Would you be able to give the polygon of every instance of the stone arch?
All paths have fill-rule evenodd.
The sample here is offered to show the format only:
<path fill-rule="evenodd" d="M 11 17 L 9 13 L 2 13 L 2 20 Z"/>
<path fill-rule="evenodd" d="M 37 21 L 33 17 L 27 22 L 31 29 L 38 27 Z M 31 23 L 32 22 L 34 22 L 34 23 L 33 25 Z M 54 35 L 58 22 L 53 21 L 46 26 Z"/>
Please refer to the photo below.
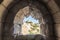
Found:
<path fill-rule="evenodd" d="M 60 11 L 58 9 L 54 11 L 55 7 L 54 10 L 51 6 L 51 5 L 48 6 L 51 7 L 51 8 L 54 14 L 55 12 L 56 11 Z M 51 2 L 50 4 L 51 4 L 51 3 L 55 4 L 54 1 L 52 2 L 53 1 L 48 1 L 48 3 Z M 55 5 L 55 6 L 56 6 L 57 5 Z M 3 8 L 4 8 L 4 7 L 3 6 Z M 3 13 L 3 12 L 2 11 L 2 13 Z"/>

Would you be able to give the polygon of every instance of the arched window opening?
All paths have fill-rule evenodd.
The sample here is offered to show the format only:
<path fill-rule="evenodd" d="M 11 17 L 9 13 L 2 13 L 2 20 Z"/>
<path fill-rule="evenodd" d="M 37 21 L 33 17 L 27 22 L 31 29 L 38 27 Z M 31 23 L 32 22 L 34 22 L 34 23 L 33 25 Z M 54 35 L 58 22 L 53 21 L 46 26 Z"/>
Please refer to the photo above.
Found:
<path fill-rule="evenodd" d="M 8 11 L 9 14 L 6 17 L 5 21 L 6 23 L 4 24 L 4 30 L 3 30 L 3 33 L 5 33 L 5 34 L 3 34 L 3 40 L 46 40 L 47 39 L 48 40 L 48 36 L 49 36 L 49 28 L 48 27 L 50 26 L 48 24 L 49 23 L 50 16 L 48 17 L 49 12 L 47 10 L 46 7 L 43 4 L 40 4 L 38 1 L 32 1 L 32 0 L 28 2 L 28 1 L 25 1 L 24 0 L 19 2 L 17 5 L 15 5 Z M 45 16 L 45 15 L 47 15 Z M 49 18 L 49 19 L 48 18 Z M 8 21 L 8 22 L 7 22 Z M 51 26 L 52 26 L 52 25 Z"/>
<path fill-rule="evenodd" d="M 38 20 L 34 18 L 30 15 L 31 16 L 25 17 L 24 17 L 22 25 L 21 24 L 18 24 L 16 27 L 14 24 L 14 34 L 23 35 L 30 35 L 41 34 L 41 30 L 39 20 Z M 20 30 L 21 28 L 21 32 Z M 22 26 L 22 29 L 21 27 Z"/>
<path fill-rule="evenodd" d="M 27 6 L 22 9 L 22 11 L 20 9 L 16 15 L 14 19 L 14 30 L 13 30 L 13 35 L 14 37 L 23 35 L 23 36 L 26 36 L 27 35 L 29 36 L 29 35 L 32 35 L 35 36 L 35 35 L 42 35 L 42 36 L 45 36 L 44 29 L 43 28 L 44 26 L 41 25 L 45 25 L 44 19 L 43 19 L 42 15 L 39 9 L 36 8 L 35 6 L 31 6 L 31 3 L 30 6 Z M 22 15 L 21 13 L 23 13 Z M 20 14 L 21 14 L 21 17 Z M 31 6 L 31 7 L 30 6 Z M 27 10 L 28 10 L 28 11 Z M 32 36 L 31 37 L 32 37 Z"/>

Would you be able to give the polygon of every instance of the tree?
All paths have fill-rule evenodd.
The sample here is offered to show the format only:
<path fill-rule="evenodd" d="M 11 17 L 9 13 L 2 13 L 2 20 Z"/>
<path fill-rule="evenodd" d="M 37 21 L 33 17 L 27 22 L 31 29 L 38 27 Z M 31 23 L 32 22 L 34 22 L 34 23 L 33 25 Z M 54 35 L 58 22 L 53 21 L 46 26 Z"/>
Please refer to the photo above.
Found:
<path fill-rule="evenodd" d="M 28 29 L 30 35 L 31 34 L 36 34 L 37 33 L 38 34 L 40 30 L 38 29 L 39 27 L 38 23 L 34 23 L 31 21 L 27 20 L 26 23 L 28 23 L 33 27 L 30 27 L 29 31 Z M 35 31 L 37 32 L 34 32 Z"/>

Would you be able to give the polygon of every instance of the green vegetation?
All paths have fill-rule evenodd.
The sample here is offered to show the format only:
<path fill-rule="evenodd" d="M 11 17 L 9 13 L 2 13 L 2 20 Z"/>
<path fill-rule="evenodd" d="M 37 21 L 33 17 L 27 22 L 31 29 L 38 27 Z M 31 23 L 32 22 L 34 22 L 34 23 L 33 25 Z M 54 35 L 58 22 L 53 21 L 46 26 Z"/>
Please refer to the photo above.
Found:
<path fill-rule="evenodd" d="M 36 23 L 34 23 L 30 21 L 31 22 L 27 21 L 25 22 L 27 23 L 31 23 L 29 24 L 33 27 L 30 27 L 29 33 L 32 34 L 40 33 L 38 32 L 41 31 L 37 28 L 39 28 L 39 25 Z M 35 31 L 37 32 L 34 32 Z"/>

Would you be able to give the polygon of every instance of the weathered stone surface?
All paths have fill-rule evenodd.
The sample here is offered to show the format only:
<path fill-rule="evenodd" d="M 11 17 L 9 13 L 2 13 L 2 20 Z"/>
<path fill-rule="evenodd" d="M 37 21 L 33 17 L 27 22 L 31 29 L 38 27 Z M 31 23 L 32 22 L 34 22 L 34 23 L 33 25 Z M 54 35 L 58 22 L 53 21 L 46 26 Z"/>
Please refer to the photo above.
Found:
<path fill-rule="evenodd" d="M 58 34 L 56 34 L 59 38 L 60 36 L 60 24 L 55 24 L 56 32 Z"/>
<path fill-rule="evenodd" d="M 60 40 L 60 36 L 59 38 L 56 39 Z"/>
<path fill-rule="evenodd" d="M 4 0 L 0 0 L 0 5 L 3 1 Z"/>
<path fill-rule="evenodd" d="M 60 40 L 60 24 L 59 23 L 60 23 L 60 12 L 59 11 L 60 11 L 60 9 L 58 8 L 57 4 L 54 2 L 54 0 L 44 0 L 45 1 L 48 2 L 48 5 L 51 10 L 52 13 L 54 17 L 54 19 L 56 23 L 56 25 L 55 25 L 56 27 L 55 28 L 56 28 L 56 31 L 58 35 L 57 35 L 59 37 L 58 40 Z M 3 13 L 5 14 L 4 12 L 6 9 L 5 7 L 7 7 L 13 0 L 4 0 L 0 6 L 0 35 L 1 35 L 1 18 L 2 18 Z M 1 40 L 1 36 L 0 36 L 0 40 Z M 3 5 L 5 5 L 3 6 Z M 4 7 L 4 6 L 6 6 Z M 3 4 L 3 5 L 2 5 Z"/>
<path fill-rule="evenodd" d="M 3 21 L 5 16 L 2 15 L 6 15 L 6 14 L 8 10 L 1 4 L 0 7 L 0 22 L 2 22 Z"/>
<path fill-rule="evenodd" d="M 0 40 L 1 40 L 1 29 L 2 31 L 1 26 L 1 22 L 0 25 Z"/>
<path fill-rule="evenodd" d="M 1 21 L 2 17 L 2 16 L 6 8 L 4 6 L 0 5 L 0 22 L 3 22 Z"/>
<path fill-rule="evenodd" d="M 6 8 L 2 5 L 0 5 L 0 17 L 1 17 Z"/>
<path fill-rule="evenodd" d="M 60 0 L 55 0 L 55 1 L 59 7 L 60 9 Z"/>
<path fill-rule="evenodd" d="M 60 37 L 55 38 L 58 40 L 60 40 Z"/>
<path fill-rule="evenodd" d="M 6 7 L 14 0 L 5 0 L 1 3 Z"/>
<path fill-rule="evenodd" d="M 57 13 L 53 15 L 55 23 L 60 23 L 60 12 Z"/>
<path fill-rule="evenodd" d="M 51 10 L 52 13 L 60 12 L 58 11 L 60 10 L 56 3 L 52 0 L 48 2 L 48 5 Z"/>

